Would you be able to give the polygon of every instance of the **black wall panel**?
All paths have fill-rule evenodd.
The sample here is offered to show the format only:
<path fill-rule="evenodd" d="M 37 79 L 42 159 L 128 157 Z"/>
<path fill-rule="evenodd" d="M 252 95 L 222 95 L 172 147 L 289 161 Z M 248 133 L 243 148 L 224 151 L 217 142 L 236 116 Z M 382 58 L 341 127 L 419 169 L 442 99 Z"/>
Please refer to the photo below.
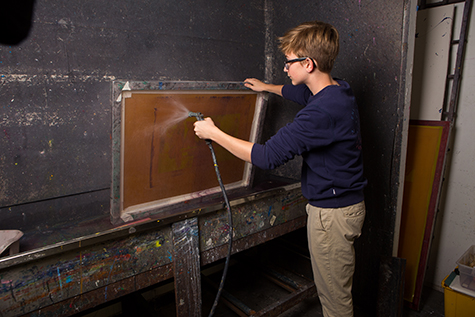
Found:
<path fill-rule="evenodd" d="M 85 192 L 101 190 L 110 186 L 111 161 L 110 154 L 111 132 L 111 83 L 113 79 L 148 80 L 217 80 L 239 81 L 248 76 L 262 77 L 264 69 L 263 60 L 264 35 L 263 6 L 262 1 L 234 1 L 230 2 L 190 1 L 169 2 L 165 1 L 119 1 L 108 3 L 85 1 L 64 2 L 43 0 L 35 2 L 32 27 L 29 36 L 17 46 L 0 45 L 1 84 L 0 88 L 1 126 L 3 133 L 1 140 L 2 152 L 0 163 L 0 206 L 15 206 L 26 203 Z M 2 221 L 3 228 L 9 225 Z"/>
<path fill-rule="evenodd" d="M 1 206 L 7 206 L 106 188 L 110 186 L 110 128 L 111 124 L 110 103 L 110 82 L 91 79 L 74 81 L 69 79 L 39 76 L 20 80 L 4 81 L 1 87 L 0 103 L 2 107 L 2 156 L 0 174 L 2 186 Z"/>

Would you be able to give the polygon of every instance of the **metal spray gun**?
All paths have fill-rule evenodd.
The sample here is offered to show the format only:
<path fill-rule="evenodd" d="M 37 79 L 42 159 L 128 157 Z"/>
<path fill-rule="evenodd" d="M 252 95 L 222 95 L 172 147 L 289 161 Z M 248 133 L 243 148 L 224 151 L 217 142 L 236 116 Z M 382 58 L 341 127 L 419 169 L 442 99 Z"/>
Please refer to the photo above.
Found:
<path fill-rule="evenodd" d="M 201 121 L 205 120 L 203 118 L 203 114 L 200 112 L 191 112 L 191 110 L 188 114 L 189 117 L 196 117 L 197 121 Z"/>
<path fill-rule="evenodd" d="M 191 112 L 191 110 L 188 114 L 189 117 L 194 117 L 198 120 L 196 121 L 202 121 L 204 120 L 203 115 L 201 112 Z M 205 140 L 208 146 L 210 146 L 211 151 L 212 151 L 214 157 L 214 152 L 211 148 L 211 145 L 212 141 L 207 139 Z"/>

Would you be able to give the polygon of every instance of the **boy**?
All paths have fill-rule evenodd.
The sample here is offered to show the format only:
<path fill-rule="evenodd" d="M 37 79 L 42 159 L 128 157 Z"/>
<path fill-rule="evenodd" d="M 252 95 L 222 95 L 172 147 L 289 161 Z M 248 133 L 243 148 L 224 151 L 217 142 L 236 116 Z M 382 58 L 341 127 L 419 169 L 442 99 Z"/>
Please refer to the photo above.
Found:
<path fill-rule="evenodd" d="M 195 123 L 195 134 L 202 139 L 210 139 L 219 144 L 236 156 L 263 169 L 271 169 L 283 164 L 297 155 L 302 155 L 303 161 L 301 180 L 302 192 L 309 202 L 306 208 L 308 216 L 307 225 L 308 240 L 314 277 L 324 316 L 344 317 L 353 315 L 353 305 L 351 292 L 355 261 L 353 241 L 360 236 L 365 214 L 363 190 L 367 182 L 363 175 L 362 151 L 360 138 L 358 109 L 350 87 L 346 82 L 332 78 L 330 73 L 339 50 L 339 36 L 337 30 L 329 24 L 316 21 L 304 23 L 288 31 L 283 37 L 279 38 L 280 48 L 286 57 L 284 70 L 292 81 L 292 85 L 277 85 L 267 84 L 253 78 L 245 79 L 245 86 L 255 91 L 265 91 L 277 94 L 305 106 L 296 116 L 293 122 L 281 129 L 263 145 L 253 143 L 235 138 L 219 130 L 210 118 Z"/>

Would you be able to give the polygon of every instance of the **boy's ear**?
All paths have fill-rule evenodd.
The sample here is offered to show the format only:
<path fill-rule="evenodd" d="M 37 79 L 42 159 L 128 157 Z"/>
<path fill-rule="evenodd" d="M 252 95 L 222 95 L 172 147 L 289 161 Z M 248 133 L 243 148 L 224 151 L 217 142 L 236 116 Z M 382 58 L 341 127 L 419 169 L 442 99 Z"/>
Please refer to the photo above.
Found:
<path fill-rule="evenodd" d="M 308 58 L 306 61 L 306 65 L 305 67 L 306 69 L 309 73 L 317 69 L 318 67 L 316 61 L 315 61 L 312 59 Z"/>

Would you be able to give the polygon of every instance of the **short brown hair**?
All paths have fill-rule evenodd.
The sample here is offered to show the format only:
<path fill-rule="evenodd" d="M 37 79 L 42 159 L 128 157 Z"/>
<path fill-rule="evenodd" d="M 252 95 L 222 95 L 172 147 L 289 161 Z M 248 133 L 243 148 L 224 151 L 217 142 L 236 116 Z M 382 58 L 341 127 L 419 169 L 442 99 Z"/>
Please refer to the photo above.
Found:
<path fill-rule="evenodd" d="M 317 62 L 320 71 L 326 73 L 330 73 L 333 67 L 334 62 L 339 52 L 339 34 L 335 27 L 327 23 L 316 21 L 311 22 L 305 22 L 296 27 L 293 28 L 286 32 L 285 35 L 279 38 L 281 51 L 286 55 L 292 53 L 299 57 L 309 57 L 313 59 Z"/>

